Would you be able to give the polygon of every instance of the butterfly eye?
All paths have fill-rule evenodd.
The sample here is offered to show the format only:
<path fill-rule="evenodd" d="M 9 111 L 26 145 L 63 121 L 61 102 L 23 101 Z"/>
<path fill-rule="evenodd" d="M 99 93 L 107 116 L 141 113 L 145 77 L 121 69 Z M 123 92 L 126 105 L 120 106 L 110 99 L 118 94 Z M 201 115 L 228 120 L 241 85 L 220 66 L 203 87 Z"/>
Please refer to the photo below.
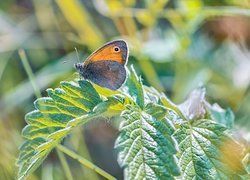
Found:
<path fill-rule="evenodd" d="M 114 52 L 120 52 L 120 48 L 117 46 L 116 45 L 113 49 Z"/>

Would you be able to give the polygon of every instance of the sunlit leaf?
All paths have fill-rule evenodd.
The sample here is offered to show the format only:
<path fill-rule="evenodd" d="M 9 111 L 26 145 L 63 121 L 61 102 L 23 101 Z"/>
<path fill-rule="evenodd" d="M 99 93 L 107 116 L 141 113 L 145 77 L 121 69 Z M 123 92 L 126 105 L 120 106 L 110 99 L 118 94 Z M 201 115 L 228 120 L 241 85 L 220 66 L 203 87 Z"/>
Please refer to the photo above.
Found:
<path fill-rule="evenodd" d="M 152 104 L 145 107 L 145 111 L 141 110 L 138 106 L 127 106 L 127 110 L 122 113 L 122 117 L 125 119 L 122 123 L 120 127 L 120 134 L 116 142 L 116 149 L 119 151 L 118 158 L 119 165 L 124 168 L 125 179 L 156 179 L 160 177 L 164 179 L 174 179 L 174 175 L 175 176 L 179 175 L 179 169 L 177 165 L 176 159 L 174 155 L 177 151 L 176 152 L 175 141 L 171 136 L 174 131 L 174 129 L 169 120 L 164 118 L 160 115 L 163 111 L 163 116 L 167 111 L 159 106 L 152 107 L 154 106 Z"/>
<path fill-rule="evenodd" d="M 20 148 L 20 152 L 17 164 L 19 168 L 18 178 L 21 179 L 25 177 L 35 170 L 43 161 L 47 156 L 62 140 L 65 137 L 71 133 L 72 128 L 85 123 L 94 118 L 101 116 L 108 117 L 121 116 L 123 120 L 120 126 L 120 133 L 116 141 L 115 146 L 118 151 L 118 161 L 120 165 L 124 170 L 125 179 L 155 179 L 159 178 L 168 179 L 175 179 L 178 175 L 185 179 L 191 179 L 195 178 L 200 179 L 219 179 L 237 178 L 245 176 L 246 172 L 242 163 L 242 152 L 244 148 L 237 143 L 226 133 L 227 127 L 226 122 L 233 124 L 233 114 L 222 112 L 218 108 L 212 107 L 205 101 L 205 94 L 201 90 L 198 96 L 192 96 L 182 108 L 187 109 L 185 115 L 190 118 L 188 122 L 185 118 L 178 107 L 173 103 L 162 93 L 151 87 L 143 86 L 141 80 L 132 67 L 128 75 L 127 81 L 120 90 L 114 91 L 94 85 L 87 81 L 83 80 L 76 82 L 61 82 L 61 88 L 51 89 L 47 89 L 48 97 L 40 98 L 36 100 L 34 104 L 36 109 L 25 116 L 27 125 L 22 132 L 23 136 L 27 139 Z M 206 104 L 206 109 L 199 110 L 199 106 Z M 203 117 L 211 117 L 211 120 L 207 119 L 199 119 Z"/>
<path fill-rule="evenodd" d="M 228 128 L 232 128 L 234 123 L 234 115 L 232 111 L 230 110 L 232 109 L 227 108 L 226 110 L 222 108 L 217 104 L 210 105 L 208 104 L 207 108 L 209 113 L 210 113 L 211 118 L 217 122 L 222 124 L 226 126 Z"/>
<path fill-rule="evenodd" d="M 179 150 L 178 157 L 182 172 L 182 179 L 239 179 L 239 174 L 245 174 L 246 172 L 242 164 L 240 155 L 242 150 L 239 144 L 238 144 L 228 136 L 225 134 L 226 127 L 211 120 L 205 119 L 200 120 L 195 120 L 192 124 L 186 123 L 182 124 L 180 128 L 176 132 L 174 137 L 175 137 L 179 145 Z"/>
<path fill-rule="evenodd" d="M 122 102 L 122 100 L 111 96 L 104 99 L 100 96 L 89 82 L 82 80 L 78 83 L 74 82 L 61 82 L 61 88 L 51 89 L 47 90 L 49 97 L 40 98 L 34 102 L 36 109 L 25 116 L 25 119 L 28 124 L 22 131 L 23 136 L 27 139 L 20 148 L 20 154 L 17 162 L 19 169 L 18 178 L 22 179 L 33 171 L 39 166 L 54 147 L 66 136 L 71 132 L 72 128 L 88 121 L 89 120 L 98 116 L 109 110 L 109 107 L 114 106 Z"/>
<path fill-rule="evenodd" d="M 144 93 L 141 78 L 137 76 L 137 75 L 132 65 L 131 67 L 131 71 L 129 73 L 129 77 L 126 82 L 126 86 L 128 87 L 127 92 L 128 90 L 128 93 L 141 108 L 143 108 L 144 104 Z"/>

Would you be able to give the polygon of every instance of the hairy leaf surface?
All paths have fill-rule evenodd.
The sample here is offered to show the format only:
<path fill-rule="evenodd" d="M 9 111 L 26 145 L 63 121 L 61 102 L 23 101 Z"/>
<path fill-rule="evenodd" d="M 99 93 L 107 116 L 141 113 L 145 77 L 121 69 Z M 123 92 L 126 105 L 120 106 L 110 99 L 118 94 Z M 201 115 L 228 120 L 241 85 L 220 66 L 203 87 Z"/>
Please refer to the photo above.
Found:
<path fill-rule="evenodd" d="M 126 82 L 127 90 L 127 94 L 129 94 L 136 103 L 136 104 L 142 108 L 143 108 L 145 103 L 144 102 L 144 93 L 141 78 L 137 76 L 137 75 L 132 65 L 131 67 L 131 71 L 127 72 L 129 73 L 129 77 Z"/>
<path fill-rule="evenodd" d="M 244 174 L 246 173 L 241 161 L 241 157 L 240 155 L 242 150 L 240 146 L 228 136 L 225 134 L 226 129 L 223 125 L 211 120 L 205 119 L 197 120 L 192 123 L 183 123 L 180 128 L 176 132 L 174 136 L 178 142 L 180 151 L 178 152 L 179 163 L 181 167 L 183 179 L 238 179 L 240 178 L 239 174 Z"/>
<path fill-rule="evenodd" d="M 122 97 L 112 96 L 102 98 L 89 82 L 82 80 L 77 83 L 75 82 L 61 82 L 61 88 L 51 89 L 47 90 L 49 97 L 40 98 L 34 102 L 36 109 L 25 116 L 25 119 L 28 125 L 22 131 L 23 136 L 27 139 L 20 148 L 20 154 L 17 162 L 19 169 L 18 178 L 21 179 L 36 169 L 42 162 L 50 152 L 64 137 L 70 133 L 72 128 L 89 120 L 98 116 L 107 111 L 116 105 L 122 102 Z"/>
<path fill-rule="evenodd" d="M 162 116 L 161 113 L 166 114 L 166 109 L 160 106 L 154 106 L 151 104 L 144 109 L 146 110 L 142 110 L 137 106 L 127 106 L 127 110 L 123 111 L 122 117 L 125 119 L 122 123 L 120 127 L 120 134 L 116 142 L 116 147 L 119 152 L 118 157 L 118 161 L 120 165 L 124 170 L 125 179 L 155 179 L 159 178 L 166 179 L 174 179 L 174 175 L 175 176 L 179 175 L 179 171 L 174 154 L 176 153 L 175 141 L 171 136 L 174 131 L 170 121 Z"/>

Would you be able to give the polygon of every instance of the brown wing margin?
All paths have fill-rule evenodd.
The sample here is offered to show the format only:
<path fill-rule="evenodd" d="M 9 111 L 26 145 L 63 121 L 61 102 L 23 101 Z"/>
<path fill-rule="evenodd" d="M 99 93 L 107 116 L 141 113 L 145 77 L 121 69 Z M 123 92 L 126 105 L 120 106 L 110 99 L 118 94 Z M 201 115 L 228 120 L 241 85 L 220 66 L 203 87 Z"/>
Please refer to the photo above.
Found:
<path fill-rule="evenodd" d="M 98 61 L 109 60 L 115 61 L 123 65 L 125 65 L 127 61 L 128 55 L 128 47 L 127 43 L 123 40 L 116 40 L 108 43 L 98 49 L 89 56 L 84 63 L 84 65 L 87 65 L 91 63 L 92 62 Z M 120 53 L 119 51 L 118 53 L 113 50 L 117 45 L 120 49 Z"/>

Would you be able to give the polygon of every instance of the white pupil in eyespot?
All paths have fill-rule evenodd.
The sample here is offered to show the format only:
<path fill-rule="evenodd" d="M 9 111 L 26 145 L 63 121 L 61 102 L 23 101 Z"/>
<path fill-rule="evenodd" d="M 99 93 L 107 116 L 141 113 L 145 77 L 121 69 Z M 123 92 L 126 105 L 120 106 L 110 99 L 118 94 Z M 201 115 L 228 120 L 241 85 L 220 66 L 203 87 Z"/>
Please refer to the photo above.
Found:
<path fill-rule="evenodd" d="M 118 52 L 120 50 L 119 47 L 115 47 L 114 50 L 116 52 Z"/>

